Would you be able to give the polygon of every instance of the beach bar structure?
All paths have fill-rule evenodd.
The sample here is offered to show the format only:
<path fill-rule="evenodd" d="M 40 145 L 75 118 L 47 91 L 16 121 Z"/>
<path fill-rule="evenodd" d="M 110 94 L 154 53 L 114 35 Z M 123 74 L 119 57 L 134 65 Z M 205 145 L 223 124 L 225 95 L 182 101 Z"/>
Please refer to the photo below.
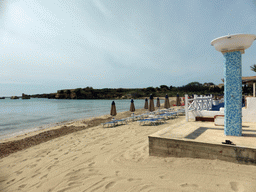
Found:
<path fill-rule="evenodd" d="M 242 77 L 242 84 L 253 85 L 253 97 L 255 97 L 256 96 L 255 92 L 256 84 L 256 76 L 252 76 L 248 77 Z"/>
<path fill-rule="evenodd" d="M 224 69 L 224 101 L 225 105 L 224 114 L 224 131 L 225 135 L 236 136 L 242 136 L 242 69 L 241 64 L 242 66 L 241 58 L 242 60 L 241 54 L 245 54 L 245 49 L 249 48 L 252 44 L 255 39 L 256 41 L 256 35 L 250 34 L 236 34 L 234 35 L 229 35 L 217 38 L 211 41 L 211 45 L 215 47 L 216 50 L 222 53 L 225 58 Z"/>

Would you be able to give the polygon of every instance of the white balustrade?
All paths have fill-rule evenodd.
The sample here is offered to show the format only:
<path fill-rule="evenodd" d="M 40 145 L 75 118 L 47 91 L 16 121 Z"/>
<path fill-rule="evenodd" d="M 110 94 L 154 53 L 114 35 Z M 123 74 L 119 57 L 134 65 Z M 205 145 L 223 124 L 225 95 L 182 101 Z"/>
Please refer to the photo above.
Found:
<path fill-rule="evenodd" d="M 188 122 L 188 111 L 195 110 L 195 111 L 210 110 L 212 109 L 213 100 L 212 95 L 208 96 L 200 96 L 194 95 L 194 98 L 189 99 L 187 93 L 185 96 L 185 107 L 186 119 Z"/>

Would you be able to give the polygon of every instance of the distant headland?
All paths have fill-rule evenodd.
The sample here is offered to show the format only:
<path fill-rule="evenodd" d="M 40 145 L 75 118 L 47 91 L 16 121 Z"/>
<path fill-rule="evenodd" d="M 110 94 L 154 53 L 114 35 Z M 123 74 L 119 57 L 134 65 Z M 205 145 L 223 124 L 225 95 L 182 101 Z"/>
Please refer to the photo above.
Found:
<path fill-rule="evenodd" d="M 178 95 L 183 96 L 186 94 L 199 94 L 197 95 L 204 94 L 202 95 L 209 94 L 223 94 L 224 89 L 223 84 L 217 85 L 212 84 L 214 83 L 206 83 L 202 84 L 198 82 L 193 82 L 184 86 L 178 87 L 164 85 L 160 85 L 159 87 L 135 88 L 112 88 L 94 89 L 91 87 L 71 89 L 67 89 L 59 90 L 55 93 L 50 93 L 38 94 L 30 95 L 22 94 L 22 98 L 37 98 L 60 99 L 129 99 L 133 98 L 133 99 L 149 97 L 151 94 L 155 97 L 164 97 L 167 93 L 170 97 Z"/>

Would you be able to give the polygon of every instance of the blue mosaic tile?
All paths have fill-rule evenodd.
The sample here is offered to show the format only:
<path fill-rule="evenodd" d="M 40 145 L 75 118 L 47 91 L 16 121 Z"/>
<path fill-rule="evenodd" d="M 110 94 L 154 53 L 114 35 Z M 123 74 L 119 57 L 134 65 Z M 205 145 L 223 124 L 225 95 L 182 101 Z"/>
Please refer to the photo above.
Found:
<path fill-rule="evenodd" d="M 225 99 L 224 97 L 225 105 L 225 110 L 224 129 L 225 135 L 237 136 L 241 136 L 242 134 L 242 76 L 241 71 L 242 73 L 241 66 L 241 53 L 240 51 L 236 51 L 234 52 L 230 52 L 224 53 L 225 60 L 224 69 L 224 89 Z"/>

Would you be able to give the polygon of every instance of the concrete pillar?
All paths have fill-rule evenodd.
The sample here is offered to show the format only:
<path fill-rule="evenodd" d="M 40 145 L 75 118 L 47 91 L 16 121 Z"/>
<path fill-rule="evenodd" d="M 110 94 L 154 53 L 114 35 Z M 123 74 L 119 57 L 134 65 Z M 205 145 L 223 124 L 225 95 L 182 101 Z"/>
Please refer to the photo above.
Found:
<path fill-rule="evenodd" d="M 224 92 L 225 96 L 224 100 L 225 104 L 225 110 L 224 129 L 225 135 L 237 136 L 241 136 L 242 134 L 242 87 L 241 56 L 241 52 L 239 51 L 235 51 L 233 52 L 229 52 L 223 53 L 224 57 L 225 57 L 224 76 Z"/>

